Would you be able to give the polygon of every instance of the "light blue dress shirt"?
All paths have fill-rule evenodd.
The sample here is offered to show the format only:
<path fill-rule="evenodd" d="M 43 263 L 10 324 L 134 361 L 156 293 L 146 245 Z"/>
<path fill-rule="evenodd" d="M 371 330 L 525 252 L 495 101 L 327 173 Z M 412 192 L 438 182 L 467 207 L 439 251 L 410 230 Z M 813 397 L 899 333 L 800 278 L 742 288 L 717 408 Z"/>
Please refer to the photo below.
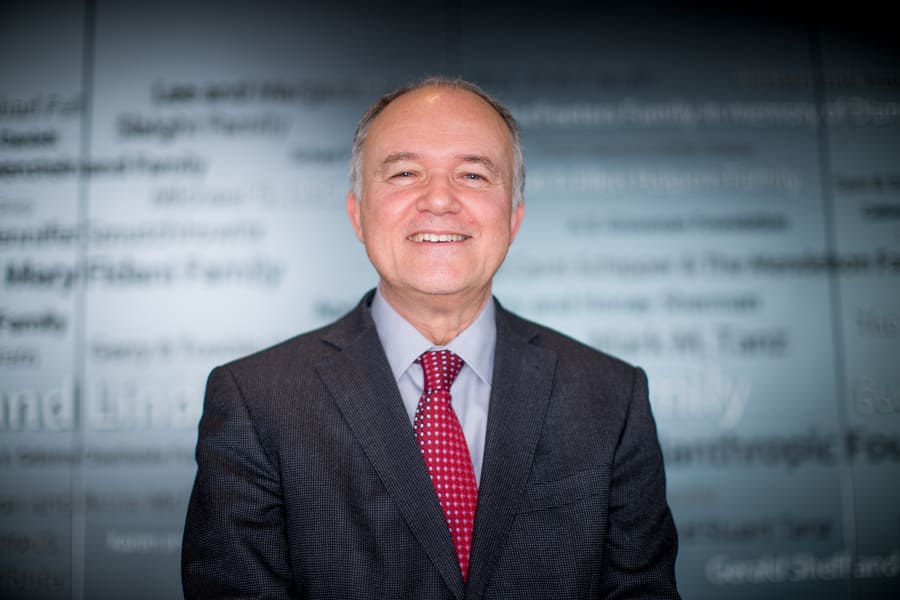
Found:
<path fill-rule="evenodd" d="M 493 300 L 489 300 L 483 310 L 469 326 L 445 346 L 436 346 L 398 313 L 382 296 L 379 288 L 372 301 L 371 312 L 379 338 L 396 381 L 411 424 L 424 387 L 423 368 L 414 362 L 421 354 L 429 350 L 449 349 L 461 357 L 465 364 L 451 387 L 452 405 L 461 423 L 472 459 L 476 479 L 479 483 L 483 457 L 496 341 L 495 309 Z"/>

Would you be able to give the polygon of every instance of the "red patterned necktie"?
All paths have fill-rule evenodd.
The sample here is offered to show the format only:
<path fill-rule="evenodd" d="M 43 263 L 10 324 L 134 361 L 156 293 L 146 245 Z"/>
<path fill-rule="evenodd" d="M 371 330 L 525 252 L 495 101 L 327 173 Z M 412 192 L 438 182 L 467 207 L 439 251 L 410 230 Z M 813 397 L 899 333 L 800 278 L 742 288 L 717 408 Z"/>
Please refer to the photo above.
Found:
<path fill-rule="evenodd" d="M 462 359 L 449 350 L 425 352 L 415 361 L 421 364 L 424 374 L 424 391 L 419 401 L 414 420 L 415 433 L 440 504 L 449 527 L 463 578 L 467 577 L 472 532 L 477 502 L 477 485 L 470 455 L 461 425 L 451 405 L 450 387 L 464 365 Z"/>

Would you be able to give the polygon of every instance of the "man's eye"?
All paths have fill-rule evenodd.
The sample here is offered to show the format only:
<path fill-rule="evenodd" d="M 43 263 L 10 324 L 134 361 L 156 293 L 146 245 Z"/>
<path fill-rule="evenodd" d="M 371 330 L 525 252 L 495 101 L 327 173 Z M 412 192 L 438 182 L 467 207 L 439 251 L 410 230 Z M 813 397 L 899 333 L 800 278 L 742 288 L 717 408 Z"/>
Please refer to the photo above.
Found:
<path fill-rule="evenodd" d="M 481 180 L 485 179 L 483 176 L 477 173 L 466 173 L 462 176 L 466 179 L 475 180 Z"/>
<path fill-rule="evenodd" d="M 406 178 L 414 176 L 414 173 L 409 171 L 403 171 L 395 174 L 394 177 Z"/>

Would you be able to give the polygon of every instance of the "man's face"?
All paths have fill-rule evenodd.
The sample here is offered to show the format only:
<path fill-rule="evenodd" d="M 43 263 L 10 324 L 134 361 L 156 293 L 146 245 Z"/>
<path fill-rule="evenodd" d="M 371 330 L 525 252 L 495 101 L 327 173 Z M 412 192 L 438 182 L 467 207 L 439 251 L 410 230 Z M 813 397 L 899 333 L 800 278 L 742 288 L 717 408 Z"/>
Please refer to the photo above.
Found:
<path fill-rule="evenodd" d="M 423 301 L 440 294 L 462 302 L 483 300 L 490 291 L 492 278 L 504 259 L 523 217 L 523 206 L 512 209 L 513 152 L 511 135 L 504 121 L 488 103 L 468 91 L 446 88 L 421 88 L 395 99 L 371 123 L 362 151 L 362 199 L 348 193 L 347 209 L 351 222 L 381 278 L 381 290 L 389 300 Z"/>

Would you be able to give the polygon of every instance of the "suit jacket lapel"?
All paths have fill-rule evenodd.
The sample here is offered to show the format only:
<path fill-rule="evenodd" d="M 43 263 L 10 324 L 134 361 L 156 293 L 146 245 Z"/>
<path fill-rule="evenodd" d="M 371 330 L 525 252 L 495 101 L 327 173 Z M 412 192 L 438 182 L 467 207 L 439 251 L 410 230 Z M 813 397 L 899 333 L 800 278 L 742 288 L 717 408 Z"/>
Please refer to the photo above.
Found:
<path fill-rule="evenodd" d="M 325 341 L 341 350 L 333 358 L 317 365 L 317 370 L 388 492 L 394 499 L 411 530 L 456 597 L 462 600 L 465 589 L 448 529 L 395 382 L 372 320 L 365 305 L 368 296 L 354 312 L 326 333 Z"/>
<path fill-rule="evenodd" d="M 497 304 L 497 341 L 485 447 L 466 597 L 474 599 L 482 597 L 500 555 L 513 519 L 518 510 L 542 427 L 551 390 L 556 361 L 555 353 L 529 343 L 535 334 L 527 324 L 506 312 Z"/>

